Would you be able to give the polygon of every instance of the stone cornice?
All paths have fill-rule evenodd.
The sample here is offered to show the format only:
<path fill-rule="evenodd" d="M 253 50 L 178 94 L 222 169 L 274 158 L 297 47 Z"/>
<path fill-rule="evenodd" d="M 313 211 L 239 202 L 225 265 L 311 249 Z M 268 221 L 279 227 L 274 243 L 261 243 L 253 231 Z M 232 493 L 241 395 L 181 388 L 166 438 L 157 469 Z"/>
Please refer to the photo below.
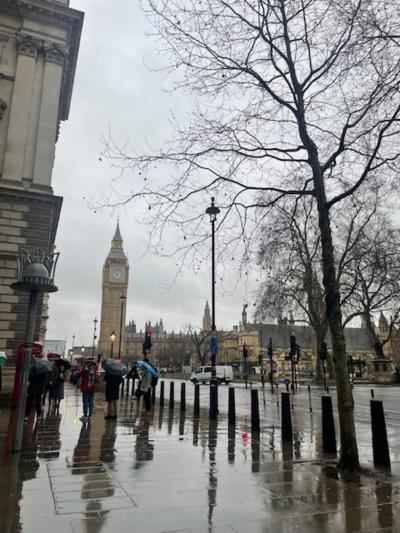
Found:
<path fill-rule="evenodd" d="M 45 22 L 48 24 L 52 22 L 68 30 L 68 50 L 65 51 L 68 55 L 68 60 L 64 61 L 62 85 L 60 99 L 59 120 L 66 120 L 68 117 L 78 54 L 84 15 L 81 11 L 75 10 L 65 5 L 53 3 L 43 0 L 2 0 L 2 3 L 8 5 L 11 11 L 17 9 L 20 16 L 28 18 L 32 17 L 37 20 Z M 56 60 L 60 63 L 61 57 L 59 53 L 51 56 L 52 60 Z"/>

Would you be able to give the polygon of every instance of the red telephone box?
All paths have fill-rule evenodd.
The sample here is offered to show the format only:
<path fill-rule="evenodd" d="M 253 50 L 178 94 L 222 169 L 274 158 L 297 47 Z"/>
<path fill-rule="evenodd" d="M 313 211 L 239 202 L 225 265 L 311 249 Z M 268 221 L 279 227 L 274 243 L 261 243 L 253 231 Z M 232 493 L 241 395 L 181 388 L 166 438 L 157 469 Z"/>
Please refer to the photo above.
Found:
<path fill-rule="evenodd" d="M 23 342 L 18 344 L 18 349 L 16 361 L 16 368 L 15 375 L 13 392 L 12 397 L 12 406 L 15 407 L 17 406 L 18 399 L 20 387 L 21 373 L 21 368 L 23 360 L 25 346 Z M 41 358 L 43 357 L 43 345 L 38 342 L 33 342 L 32 349 L 32 354 L 34 357 Z"/>

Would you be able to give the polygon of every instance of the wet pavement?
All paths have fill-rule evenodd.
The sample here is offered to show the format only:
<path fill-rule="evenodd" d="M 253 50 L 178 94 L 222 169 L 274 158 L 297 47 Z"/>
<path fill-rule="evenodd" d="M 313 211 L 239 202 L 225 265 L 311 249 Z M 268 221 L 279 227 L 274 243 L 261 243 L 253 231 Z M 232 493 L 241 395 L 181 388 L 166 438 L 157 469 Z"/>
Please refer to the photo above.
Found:
<path fill-rule="evenodd" d="M 333 466 L 335 458 L 321 452 L 320 390 L 312 389 L 312 414 L 306 389 L 301 389 L 293 401 L 294 444 L 282 444 L 280 431 L 278 395 L 259 389 L 261 433 L 252 435 L 250 425 L 250 392 L 240 385 L 236 387 L 237 423 L 233 429 L 227 422 L 227 387 L 220 386 L 218 421 L 208 420 L 208 386 L 201 386 L 201 416 L 194 418 L 192 406 L 193 386 L 187 382 L 187 406 L 184 412 L 177 401 L 173 410 L 168 407 L 169 381 L 165 380 L 166 401 L 164 409 L 159 408 L 158 401 L 150 414 L 144 414 L 137 401 L 126 395 L 120 401 L 120 415 L 117 421 L 104 421 L 105 405 L 101 394 L 96 395 L 96 411 L 90 424 L 79 421 L 82 412 L 81 395 L 73 386 L 67 386 L 59 415 L 47 414 L 37 423 L 33 414 L 25 425 L 24 444 L 20 456 L 14 457 L 9 451 L 13 418 L 8 410 L 0 411 L 0 532 L 27 532 L 85 533 L 135 531 L 142 533 L 192 532 L 227 533 L 396 532 L 400 531 L 400 449 L 398 435 L 400 417 L 395 407 L 400 388 L 375 388 L 375 398 L 383 397 L 386 410 L 393 474 L 373 469 L 369 415 L 369 388 L 355 388 L 355 398 L 360 457 L 364 467 L 362 476 L 349 480 L 342 480 Z M 175 397 L 179 399 L 180 382 L 175 381 Z"/>

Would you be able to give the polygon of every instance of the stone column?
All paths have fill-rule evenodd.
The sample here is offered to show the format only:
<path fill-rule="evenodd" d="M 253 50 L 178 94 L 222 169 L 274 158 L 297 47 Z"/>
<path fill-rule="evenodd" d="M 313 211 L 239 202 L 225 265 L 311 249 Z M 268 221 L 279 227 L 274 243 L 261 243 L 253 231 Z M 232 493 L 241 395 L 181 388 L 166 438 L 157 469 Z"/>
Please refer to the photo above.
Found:
<path fill-rule="evenodd" d="M 37 57 L 42 41 L 38 40 L 26 35 L 17 35 L 17 50 L 18 54 L 13 93 L 10 112 L 10 116 L 5 157 L 2 177 L 8 180 L 12 180 L 21 182 L 23 171 L 31 104 L 33 83 Z"/>
<path fill-rule="evenodd" d="M 43 81 L 42 93 L 37 140 L 36 156 L 34 168 L 33 179 L 34 184 L 51 188 L 51 179 L 55 153 L 55 146 L 57 135 L 59 106 L 63 67 L 66 56 L 66 50 L 59 45 L 54 43 L 45 46 L 45 63 Z"/>

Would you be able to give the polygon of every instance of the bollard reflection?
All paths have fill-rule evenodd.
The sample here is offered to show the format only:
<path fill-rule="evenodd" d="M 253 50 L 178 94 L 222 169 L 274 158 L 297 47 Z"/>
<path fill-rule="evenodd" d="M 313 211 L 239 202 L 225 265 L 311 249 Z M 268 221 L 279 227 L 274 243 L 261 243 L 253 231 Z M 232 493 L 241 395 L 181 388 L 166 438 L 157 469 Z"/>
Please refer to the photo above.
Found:
<path fill-rule="evenodd" d="M 194 446 L 198 446 L 199 425 L 199 418 L 198 416 L 194 416 L 193 421 L 193 444 Z"/>
<path fill-rule="evenodd" d="M 185 416 L 186 410 L 185 412 L 184 410 L 180 412 L 179 427 L 179 435 L 180 439 L 178 440 L 183 440 L 183 439 L 185 428 L 184 429 L 185 423 Z"/>
<path fill-rule="evenodd" d="M 209 481 L 207 490 L 208 500 L 208 522 L 211 527 L 213 520 L 213 512 L 214 508 L 217 504 L 217 487 L 218 481 L 217 477 L 216 460 L 217 431 L 218 427 L 218 420 L 210 418 L 209 423 L 209 435 L 208 439 L 209 459 Z"/>
<path fill-rule="evenodd" d="M 234 425 L 230 424 L 228 427 L 228 463 L 230 464 L 234 464 L 235 460 L 235 446 L 236 430 Z"/>
<path fill-rule="evenodd" d="M 383 483 L 379 481 L 376 481 L 375 492 L 378 514 L 379 527 L 385 529 L 393 528 L 395 525 L 393 519 L 393 507 L 392 503 L 393 499 L 392 489 L 392 485 L 388 483 Z"/>
<path fill-rule="evenodd" d="M 253 432 L 252 434 L 251 447 L 251 460 L 252 458 L 251 469 L 252 473 L 259 473 L 260 471 L 260 433 Z"/>

